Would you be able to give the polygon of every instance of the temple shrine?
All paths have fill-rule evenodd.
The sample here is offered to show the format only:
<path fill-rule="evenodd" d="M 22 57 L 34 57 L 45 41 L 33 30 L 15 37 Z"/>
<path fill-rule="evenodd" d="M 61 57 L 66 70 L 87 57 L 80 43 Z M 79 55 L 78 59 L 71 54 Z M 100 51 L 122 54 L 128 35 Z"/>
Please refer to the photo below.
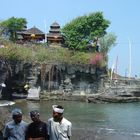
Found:
<path fill-rule="evenodd" d="M 34 26 L 34 27 L 24 31 L 17 32 L 18 36 L 20 36 L 19 40 L 23 41 L 24 42 L 39 42 L 44 40 L 45 38 L 45 33 L 44 33 L 40 30 Z"/>
<path fill-rule="evenodd" d="M 62 45 L 64 41 L 63 37 L 60 30 L 60 25 L 56 22 L 54 22 L 50 27 L 49 33 L 47 35 L 47 39 L 48 45 L 53 44 L 57 44 Z"/>

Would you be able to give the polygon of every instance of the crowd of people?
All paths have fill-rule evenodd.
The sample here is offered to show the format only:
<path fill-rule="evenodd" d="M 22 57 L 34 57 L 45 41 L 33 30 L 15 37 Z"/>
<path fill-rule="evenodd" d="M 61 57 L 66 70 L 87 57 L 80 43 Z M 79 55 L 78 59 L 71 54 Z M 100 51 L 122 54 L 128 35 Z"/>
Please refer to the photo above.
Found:
<path fill-rule="evenodd" d="M 52 108 L 53 109 L 52 118 L 48 119 L 48 121 L 47 122 L 43 122 L 40 118 L 40 114 L 38 110 L 31 110 L 29 114 L 32 121 L 31 123 L 26 123 L 28 122 L 23 121 L 22 116 L 22 110 L 17 108 L 16 107 L 13 111 L 12 109 L 12 118 L 13 120 L 6 123 L 3 132 L 3 140 L 70 140 L 71 135 L 72 123 L 69 121 L 64 117 L 63 118 L 64 108 L 60 105 L 53 105 Z"/>

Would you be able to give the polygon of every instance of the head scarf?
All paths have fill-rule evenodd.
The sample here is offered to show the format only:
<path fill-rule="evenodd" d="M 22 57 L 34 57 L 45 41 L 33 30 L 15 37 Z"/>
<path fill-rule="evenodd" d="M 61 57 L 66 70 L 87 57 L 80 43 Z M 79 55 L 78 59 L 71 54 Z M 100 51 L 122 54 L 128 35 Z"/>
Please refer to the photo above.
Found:
<path fill-rule="evenodd" d="M 53 105 L 52 107 L 54 112 L 61 113 L 65 112 L 64 111 L 64 109 L 60 108 L 58 108 L 58 105 Z"/>

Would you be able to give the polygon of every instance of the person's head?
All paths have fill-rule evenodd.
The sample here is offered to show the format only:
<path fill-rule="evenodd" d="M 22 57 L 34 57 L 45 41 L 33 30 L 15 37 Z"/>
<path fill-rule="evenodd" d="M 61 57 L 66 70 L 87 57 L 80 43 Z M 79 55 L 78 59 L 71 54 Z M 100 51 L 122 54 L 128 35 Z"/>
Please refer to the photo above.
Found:
<path fill-rule="evenodd" d="M 21 122 L 22 120 L 22 111 L 20 109 L 16 108 L 12 110 L 12 117 L 15 123 L 17 124 Z"/>
<path fill-rule="evenodd" d="M 52 106 L 53 110 L 53 117 L 54 121 L 60 122 L 62 120 L 63 116 L 64 108 L 60 105 L 54 105 Z"/>
<path fill-rule="evenodd" d="M 29 111 L 31 112 L 29 113 L 32 121 L 35 122 L 41 121 L 40 120 L 40 114 L 38 110 L 31 110 L 33 111 Z"/>

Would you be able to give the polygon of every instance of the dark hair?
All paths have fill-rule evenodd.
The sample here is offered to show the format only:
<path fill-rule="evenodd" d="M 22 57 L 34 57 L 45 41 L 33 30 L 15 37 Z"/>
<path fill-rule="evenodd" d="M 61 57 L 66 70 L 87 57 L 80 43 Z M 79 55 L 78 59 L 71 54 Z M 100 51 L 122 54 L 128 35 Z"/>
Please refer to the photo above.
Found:
<path fill-rule="evenodd" d="M 30 111 L 29 115 L 30 113 L 30 117 L 31 116 L 39 115 L 40 114 L 38 110 L 33 110 L 31 111 Z"/>
<path fill-rule="evenodd" d="M 57 105 L 56 107 L 62 109 L 64 109 L 61 105 Z"/>

